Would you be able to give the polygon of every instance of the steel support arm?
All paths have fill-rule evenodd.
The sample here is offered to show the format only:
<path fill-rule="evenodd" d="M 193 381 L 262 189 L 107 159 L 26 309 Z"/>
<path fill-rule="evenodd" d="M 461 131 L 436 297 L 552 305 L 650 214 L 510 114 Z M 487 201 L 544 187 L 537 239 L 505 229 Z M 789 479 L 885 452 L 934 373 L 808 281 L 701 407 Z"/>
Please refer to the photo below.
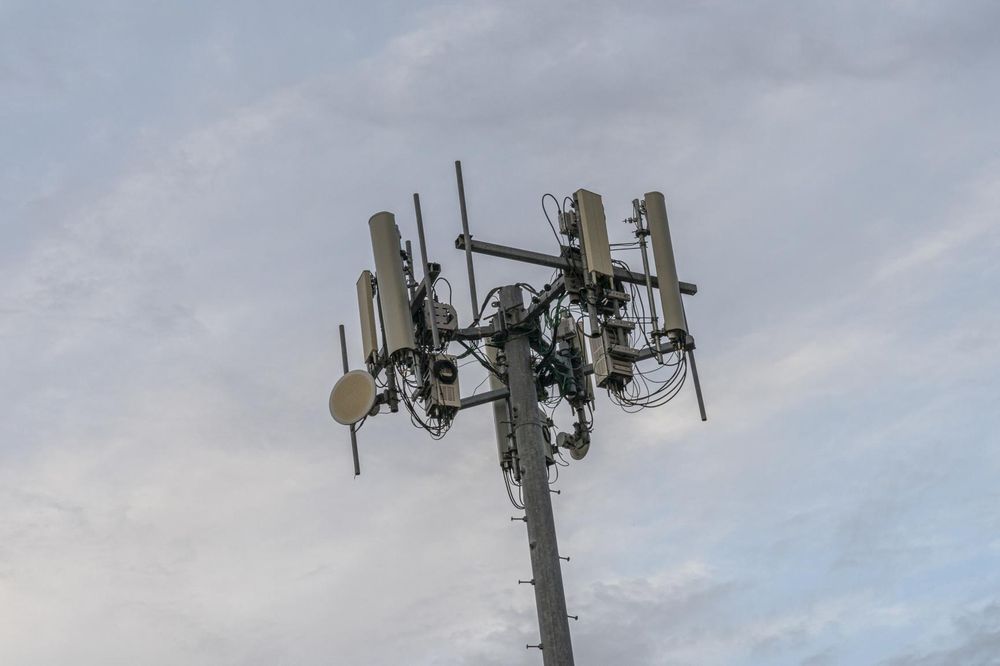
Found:
<path fill-rule="evenodd" d="M 480 393 L 461 399 L 461 405 L 460 409 L 464 409 L 478 406 L 502 399 L 506 398 L 509 394 L 508 388 L 501 388 Z"/>
<path fill-rule="evenodd" d="M 564 270 L 575 268 L 569 260 L 564 257 L 531 251 L 470 239 L 470 246 L 471 252 L 553 268 Z M 615 266 L 615 277 L 623 281 L 640 285 L 646 285 L 646 275 L 626 270 Z M 679 282 L 680 292 L 686 295 L 695 295 L 697 291 L 697 285 L 685 282 Z M 466 246 L 466 239 L 465 235 L 459 235 L 455 242 L 456 248 L 464 250 Z M 651 283 L 654 288 L 658 288 L 658 281 L 655 276 L 651 276 Z"/>

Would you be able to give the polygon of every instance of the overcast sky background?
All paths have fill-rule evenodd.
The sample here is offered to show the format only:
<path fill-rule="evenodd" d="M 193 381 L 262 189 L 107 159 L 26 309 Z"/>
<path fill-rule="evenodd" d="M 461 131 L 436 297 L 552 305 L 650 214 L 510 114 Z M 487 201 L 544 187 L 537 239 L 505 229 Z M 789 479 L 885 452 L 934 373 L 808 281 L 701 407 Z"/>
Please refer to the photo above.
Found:
<path fill-rule="evenodd" d="M 540 664 L 532 593 L 526 539 L 500 482 L 488 409 L 462 414 L 447 439 L 435 443 L 400 416 L 375 418 L 362 431 L 362 477 L 352 480 L 347 433 L 330 419 L 325 400 L 340 371 L 335 326 L 347 323 L 355 368 L 360 353 L 353 286 L 359 271 L 372 265 L 366 221 L 375 210 L 395 210 L 404 235 L 415 237 L 410 194 L 421 192 L 432 259 L 442 262 L 464 319 L 468 311 L 452 160 L 463 159 L 473 231 L 480 239 L 554 251 L 538 199 L 584 187 L 604 194 L 613 239 L 626 240 L 631 199 L 655 188 L 667 193 L 681 277 L 701 287 L 687 302 L 711 421 L 701 424 L 690 389 L 665 408 L 628 418 L 601 398 L 591 454 L 563 471 L 554 498 L 564 571 L 578 665 L 1000 664 L 1000 131 L 1000 5 L 993 2 L 633 2 L 624 7 L 570 2 L 370 3 L 364 8 L 323 3 L 0 2 L 0 663 L 7 665 Z M 485 258 L 476 260 L 480 285 L 546 280 L 548 273 Z"/>

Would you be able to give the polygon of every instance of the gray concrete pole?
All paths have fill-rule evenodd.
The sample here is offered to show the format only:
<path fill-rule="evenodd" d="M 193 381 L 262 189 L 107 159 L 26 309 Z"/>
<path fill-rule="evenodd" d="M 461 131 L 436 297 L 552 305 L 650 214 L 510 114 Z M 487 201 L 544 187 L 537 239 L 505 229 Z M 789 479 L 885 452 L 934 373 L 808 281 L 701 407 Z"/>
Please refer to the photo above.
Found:
<path fill-rule="evenodd" d="M 521 471 L 522 497 L 524 503 L 538 619 L 544 666 L 573 666 L 574 662 L 547 471 L 545 443 L 543 435 L 543 415 L 540 409 L 528 338 L 525 332 L 511 330 L 504 344 L 506 354 L 510 399 L 514 420 L 515 438 Z M 517 286 L 504 286 L 500 292 L 500 307 L 508 328 L 516 328 L 522 321 L 525 313 L 521 288 Z"/>

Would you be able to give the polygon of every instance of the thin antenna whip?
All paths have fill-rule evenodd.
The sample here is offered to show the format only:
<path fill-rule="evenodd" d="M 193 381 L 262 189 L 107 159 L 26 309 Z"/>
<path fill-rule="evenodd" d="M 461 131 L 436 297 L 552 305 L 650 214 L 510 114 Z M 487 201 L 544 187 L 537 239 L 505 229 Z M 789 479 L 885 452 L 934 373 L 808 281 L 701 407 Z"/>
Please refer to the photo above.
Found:
<path fill-rule="evenodd" d="M 467 210 L 461 161 L 456 160 L 455 164 L 460 206 L 463 233 L 471 302 L 472 307 L 473 325 L 478 322 L 478 315 L 480 308 L 477 293 L 474 271 Z"/>
<path fill-rule="evenodd" d="M 356 431 L 356 427 L 353 423 L 349 428 L 350 432 L 355 478 L 360 475 L 360 467 Z M 342 323 L 339 327 L 339 334 L 342 354 L 343 370 L 345 376 L 349 370 L 348 355 L 346 343 L 345 328 Z"/>
<path fill-rule="evenodd" d="M 437 350 L 440 346 L 440 340 L 437 325 L 433 294 L 429 273 L 425 236 L 419 197 L 419 193 L 414 193 L 413 198 L 417 225 L 419 246 L 423 266 L 424 286 L 424 298 L 425 312 L 429 319 L 433 346 Z"/>

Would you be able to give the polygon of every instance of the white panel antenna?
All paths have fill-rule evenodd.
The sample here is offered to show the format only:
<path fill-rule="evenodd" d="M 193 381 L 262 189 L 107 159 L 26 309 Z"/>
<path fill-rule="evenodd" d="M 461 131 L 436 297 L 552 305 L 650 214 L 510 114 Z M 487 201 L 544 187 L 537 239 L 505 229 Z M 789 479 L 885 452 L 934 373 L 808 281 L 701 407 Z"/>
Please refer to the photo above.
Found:
<path fill-rule="evenodd" d="M 582 321 L 576 324 L 577 347 L 580 351 L 584 365 L 589 364 L 587 338 Z M 592 374 L 586 374 L 586 384 L 585 388 L 587 401 L 593 401 L 594 397 L 594 382 Z"/>
<path fill-rule="evenodd" d="M 687 332 L 687 327 L 684 314 L 675 259 L 668 224 L 664 195 L 659 192 L 649 192 L 644 195 L 645 208 L 657 277 L 663 318 L 663 329 L 671 338 L 683 341 Z"/>
<path fill-rule="evenodd" d="M 581 230 L 581 235 L 587 269 L 596 280 L 597 276 L 613 277 L 614 273 L 607 231 L 605 212 L 601 195 L 580 188 L 575 194 Z"/>
<path fill-rule="evenodd" d="M 514 447 L 511 425 L 511 418 L 508 412 L 507 400 L 494 400 L 492 406 L 496 441 L 499 461 L 502 467 L 509 467 L 512 463 L 511 459 Z M 486 357 L 492 366 L 497 367 L 498 357 L 498 351 L 496 347 L 485 345 Z M 499 390 L 505 387 L 504 382 L 491 371 L 489 371 L 489 385 L 491 390 Z"/>
<path fill-rule="evenodd" d="M 363 357 L 366 364 L 374 363 L 376 359 L 378 350 L 378 341 L 374 305 L 373 276 L 369 270 L 363 270 L 357 282 L 357 293 L 363 349 Z"/>
<path fill-rule="evenodd" d="M 404 280 L 399 231 L 392 213 L 383 211 L 376 214 L 370 218 L 369 224 L 376 269 L 376 277 L 385 332 L 387 352 L 390 357 L 402 350 L 412 350 L 415 346 L 413 323 L 407 291 Z"/>

